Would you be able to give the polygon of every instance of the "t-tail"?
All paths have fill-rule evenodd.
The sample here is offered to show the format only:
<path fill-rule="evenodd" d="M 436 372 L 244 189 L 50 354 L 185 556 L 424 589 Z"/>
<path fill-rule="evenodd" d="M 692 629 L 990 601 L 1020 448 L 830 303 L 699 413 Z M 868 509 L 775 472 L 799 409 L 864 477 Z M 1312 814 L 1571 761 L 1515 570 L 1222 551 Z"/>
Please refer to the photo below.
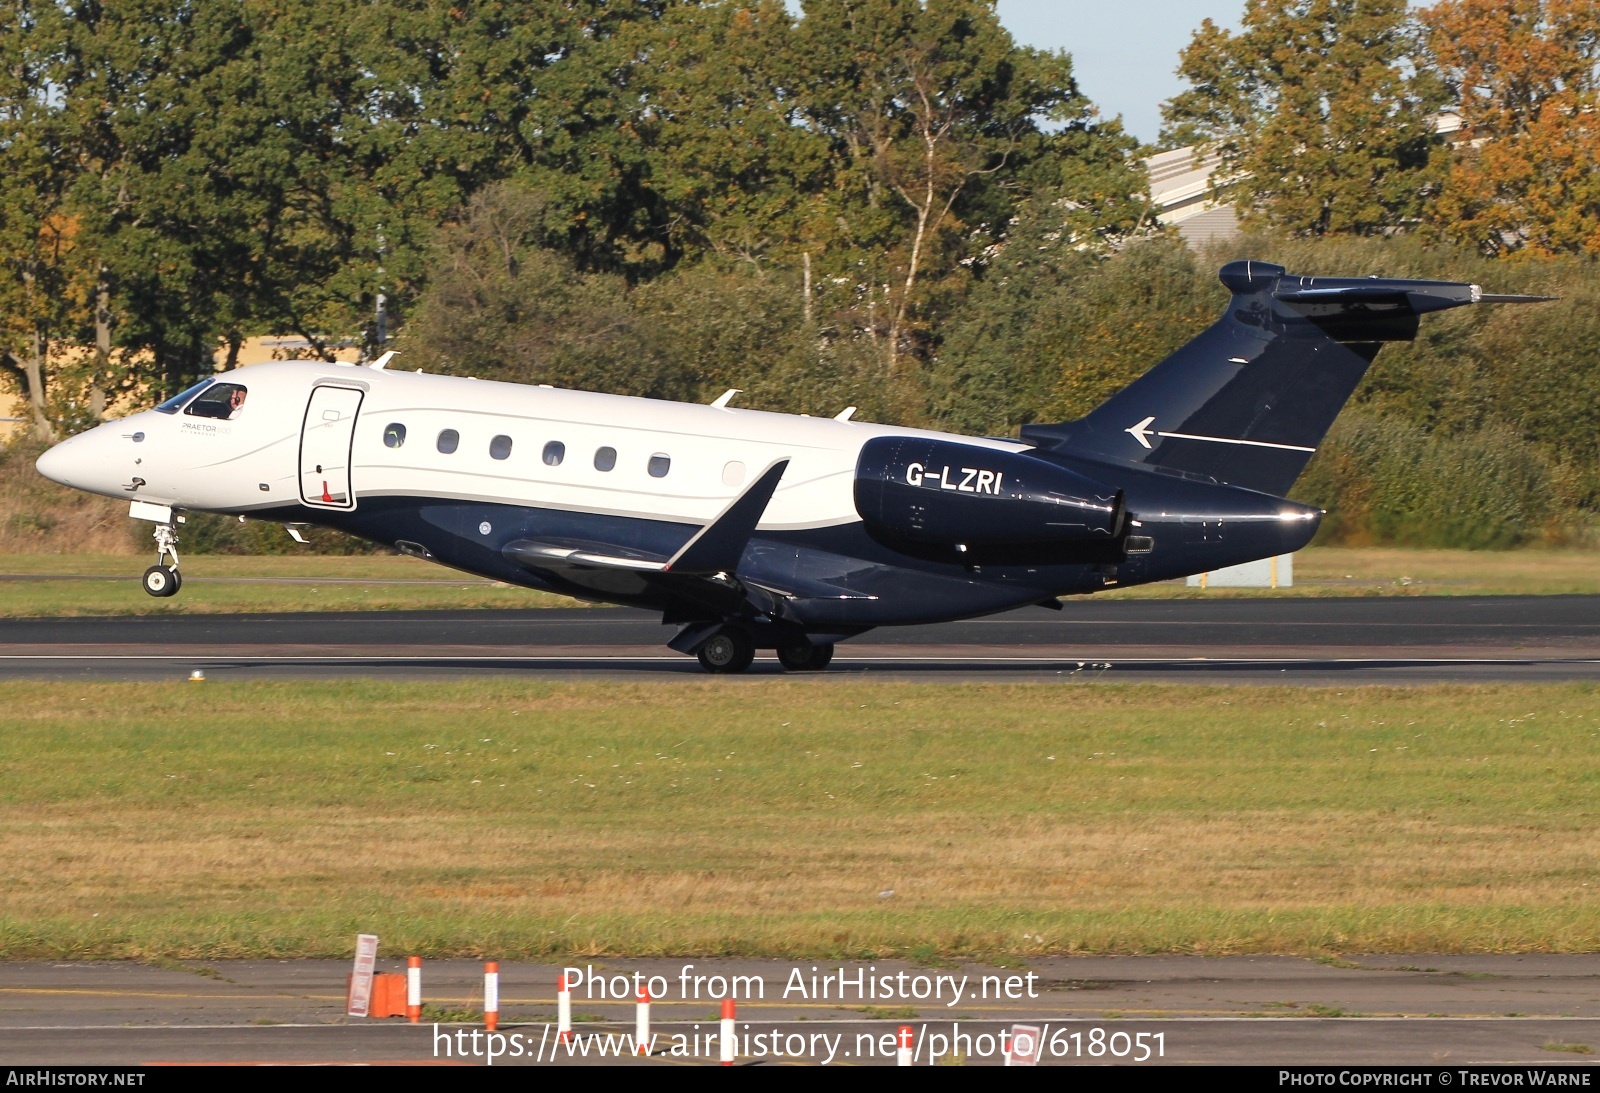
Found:
<path fill-rule="evenodd" d="M 1421 315 L 1469 304 L 1537 302 L 1551 297 L 1490 295 L 1467 283 L 1379 278 L 1331 278 L 1288 275 L 1281 266 L 1255 261 L 1235 261 L 1221 268 L 1220 279 L 1232 294 L 1224 315 L 1207 330 L 1083 418 L 1071 422 L 1023 427 L 1024 441 L 1086 458 L 1165 469 L 1280 496 L 1291 488 L 1384 343 L 1415 339 Z"/>

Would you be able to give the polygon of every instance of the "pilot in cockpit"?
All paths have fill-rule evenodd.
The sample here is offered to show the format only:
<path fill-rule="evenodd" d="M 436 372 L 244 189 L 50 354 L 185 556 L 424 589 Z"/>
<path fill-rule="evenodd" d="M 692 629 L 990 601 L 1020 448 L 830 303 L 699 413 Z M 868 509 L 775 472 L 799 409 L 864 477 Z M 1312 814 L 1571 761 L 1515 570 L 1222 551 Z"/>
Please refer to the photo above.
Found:
<path fill-rule="evenodd" d="M 241 385 L 228 383 L 215 383 L 191 401 L 184 411 L 185 415 L 223 420 L 232 420 L 246 401 L 247 389 Z"/>

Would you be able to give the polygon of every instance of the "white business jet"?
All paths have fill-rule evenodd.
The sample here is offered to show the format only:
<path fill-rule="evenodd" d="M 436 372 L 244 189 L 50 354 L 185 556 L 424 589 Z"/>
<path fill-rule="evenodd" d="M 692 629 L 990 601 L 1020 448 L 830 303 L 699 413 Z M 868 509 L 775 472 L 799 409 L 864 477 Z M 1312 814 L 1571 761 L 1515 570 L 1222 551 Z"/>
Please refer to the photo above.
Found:
<path fill-rule="evenodd" d="M 787 670 L 824 668 L 837 642 L 878 626 L 954 620 L 1031 604 L 1060 608 L 1059 596 L 1184 576 L 1298 549 L 1312 538 L 1322 512 L 1283 498 L 1384 341 L 1414 338 L 1421 313 L 1472 303 L 1522 301 L 1449 282 L 1294 277 L 1264 262 L 1233 262 L 1220 275 L 1234 295 L 1218 323 L 1078 422 L 1025 427 L 1019 440 L 967 437 L 851 421 L 852 407 L 829 419 L 777 414 L 731 406 L 733 391 L 704 406 L 436 375 L 390 367 L 392 353 L 367 366 L 310 361 L 272 362 L 217 375 L 147 411 L 106 423 L 51 448 L 37 462 L 42 475 L 73 488 L 130 500 L 130 516 L 155 523 L 156 563 L 143 574 L 147 593 L 169 597 L 181 588 L 178 527 L 189 509 L 301 525 L 325 525 L 500 582 L 658 610 L 678 631 L 668 644 L 714 672 L 743 672 L 759 649 L 772 649 Z"/>

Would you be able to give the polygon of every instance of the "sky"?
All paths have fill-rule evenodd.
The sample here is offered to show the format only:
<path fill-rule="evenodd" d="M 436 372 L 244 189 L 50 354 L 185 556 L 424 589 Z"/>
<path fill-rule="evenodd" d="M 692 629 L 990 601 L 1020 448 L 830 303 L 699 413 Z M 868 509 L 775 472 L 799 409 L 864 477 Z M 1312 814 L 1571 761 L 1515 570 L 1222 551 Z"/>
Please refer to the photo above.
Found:
<path fill-rule="evenodd" d="M 1160 130 L 1160 104 L 1186 87 L 1175 74 L 1179 54 L 1205 17 L 1228 29 L 1237 29 L 1245 0 L 998 0 L 999 18 L 1019 44 L 1044 49 L 1063 49 L 1072 55 L 1075 76 L 1083 93 L 1100 108 L 1103 118 L 1121 115 L 1126 131 L 1143 142 L 1154 143 Z"/>

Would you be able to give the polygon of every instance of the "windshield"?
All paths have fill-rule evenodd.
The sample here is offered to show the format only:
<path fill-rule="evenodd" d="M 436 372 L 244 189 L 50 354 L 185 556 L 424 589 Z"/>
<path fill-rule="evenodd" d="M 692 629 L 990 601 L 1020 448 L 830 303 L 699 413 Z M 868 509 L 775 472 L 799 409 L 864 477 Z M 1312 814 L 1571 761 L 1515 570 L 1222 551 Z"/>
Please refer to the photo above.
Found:
<path fill-rule="evenodd" d="M 188 403 L 184 411 L 185 415 L 226 420 L 231 420 L 243 406 L 247 397 L 247 389 L 239 384 L 218 382 L 212 385 Z"/>
<path fill-rule="evenodd" d="M 215 383 L 215 379 L 207 379 L 176 395 L 159 404 L 155 409 L 159 412 L 170 414 L 176 413 L 183 405 L 187 401 Z"/>

